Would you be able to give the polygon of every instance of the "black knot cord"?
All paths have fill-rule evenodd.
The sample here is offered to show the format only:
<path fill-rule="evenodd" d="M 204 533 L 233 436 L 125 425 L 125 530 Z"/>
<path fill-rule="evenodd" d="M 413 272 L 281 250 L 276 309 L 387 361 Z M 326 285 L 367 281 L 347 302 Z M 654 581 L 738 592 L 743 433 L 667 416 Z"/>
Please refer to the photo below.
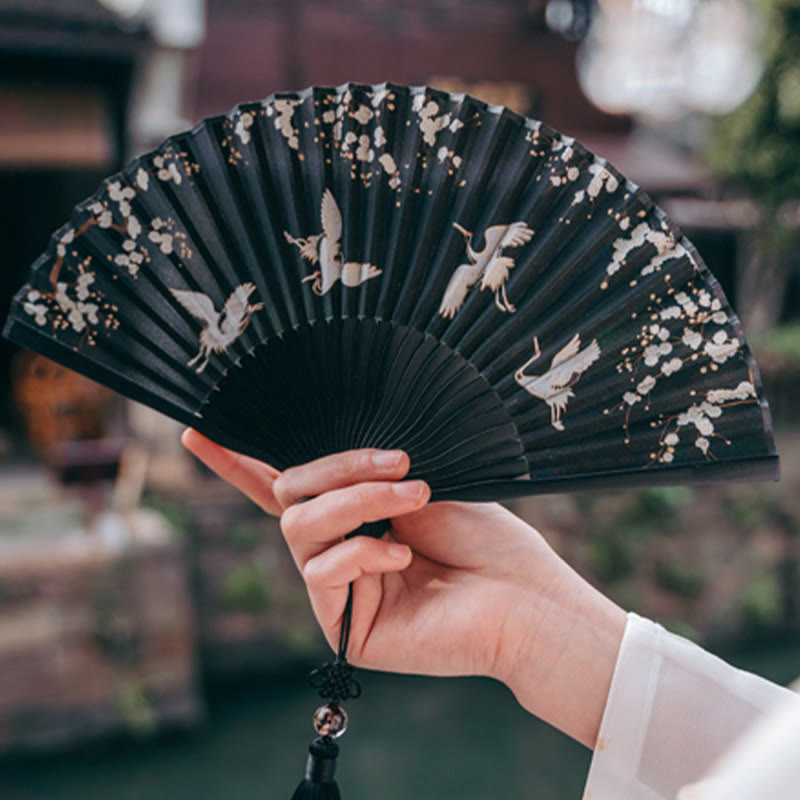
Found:
<path fill-rule="evenodd" d="M 361 693 L 360 684 L 353 677 L 354 667 L 346 661 L 337 658 L 334 662 L 325 664 L 311 673 L 309 677 L 309 682 L 312 687 L 317 689 L 320 697 L 334 703 L 359 697 Z"/>
<path fill-rule="evenodd" d="M 353 594 L 353 586 L 351 582 L 348 589 L 348 595 L 341 623 L 338 650 L 336 658 L 333 662 L 324 664 L 309 675 L 309 682 L 312 687 L 317 689 L 320 697 L 334 703 L 345 700 L 358 698 L 362 691 L 359 683 L 353 676 L 355 670 L 353 666 L 347 662 L 346 654 L 349 642 L 350 628 L 352 616 Z"/>

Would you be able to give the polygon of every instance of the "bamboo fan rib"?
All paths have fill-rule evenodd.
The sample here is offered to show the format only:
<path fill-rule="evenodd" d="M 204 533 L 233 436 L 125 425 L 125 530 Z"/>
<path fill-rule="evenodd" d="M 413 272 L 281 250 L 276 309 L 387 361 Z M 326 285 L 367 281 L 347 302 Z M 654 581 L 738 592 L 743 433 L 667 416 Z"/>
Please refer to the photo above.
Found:
<path fill-rule="evenodd" d="M 737 318 L 695 249 L 640 189 L 572 139 L 499 107 L 422 87 L 348 85 L 275 95 L 202 122 L 105 181 L 56 234 L 13 303 L 4 334 L 189 425 L 228 446 L 284 467 L 352 447 L 401 447 L 411 454 L 412 474 L 430 481 L 435 498 L 486 499 L 599 486 L 622 487 L 778 475 L 767 401 Z"/>

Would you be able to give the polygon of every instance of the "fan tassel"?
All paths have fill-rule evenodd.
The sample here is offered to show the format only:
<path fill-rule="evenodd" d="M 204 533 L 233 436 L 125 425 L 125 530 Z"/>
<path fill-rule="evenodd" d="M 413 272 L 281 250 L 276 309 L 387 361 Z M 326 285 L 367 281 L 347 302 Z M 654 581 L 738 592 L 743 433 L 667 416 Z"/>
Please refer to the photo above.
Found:
<path fill-rule="evenodd" d="M 340 750 L 334 739 L 343 735 L 347 728 L 348 715 L 340 704 L 341 700 L 358 698 L 361 693 L 360 684 L 353 678 L 354 668 L 347 662 L 346 655 L 349 640 L 353 602 L 353 586 L 351 582 L 341 624 L 337 655 L 334 661 L 323 665 L 309 675 L 309 682 L 327 702 L 316 710 L 313 721 L 315 730 L 319 736 L 310 744 L 305 776 L 292 796 L 292 800 L 340 800 L 340 792 L 335 779 L 336 759 Z"/>
<path fill-rule="evenodd" d="M 318 737 L 310 745 L 305 775 L 292 796 L 292 800 L 340 800 L 340 792 L 335 779 L 336 761 L 339 751 L 338 745 L 329 737 Z"/>

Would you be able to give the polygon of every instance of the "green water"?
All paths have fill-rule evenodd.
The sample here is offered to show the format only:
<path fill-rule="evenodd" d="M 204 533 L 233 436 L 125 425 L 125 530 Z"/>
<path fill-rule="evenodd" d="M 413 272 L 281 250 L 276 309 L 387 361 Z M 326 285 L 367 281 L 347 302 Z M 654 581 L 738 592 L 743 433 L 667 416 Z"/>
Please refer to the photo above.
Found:
<path fill-rule="evenodd" d="M 420 800 L 448 798 L 472 800 L 508 797 L 536 800 L 578 800 L 590 761 L 590 752 L 524 712 L 502 685 L 483 679 L 429 679 L 367 673 L 362 675 L 364 698 L 350 703 L 351 727 L 341 742 L 338 777 L 344 800 Z M 302 680 L 280 680 L 264 685 L 212 691 L 209 695 L 206 724 L 196 733 L 164 737 L 148 742 L 97 746 L 66 755 L 0 761 L 0 800 L 273 800 L 289 800 L 304 768 L 306 747 L 312 735 L 309 718 L 316 702 Z M 737 664 L 784 684 L 800 672 L 800 644 L 727 655 Z"/>
<path fill-rule="evenodd" d="M 511 796 L 549 798 L 579 797 L 589 760 L 589 752 L 521 710 L 504 686 L 482 679 L 443 680 L 367 674 L 361 678 L 365 696 L 349 704 L 351 726 L 342 740 L 337 777 L 345 800 L 387 800 L 417 798 L 462 798 L 466 800 L 498 797 L 500 786 L 513 789 Z M 208 721 L 200 732 L 145 743 L 86 750 L 66 756 L 18 760 L 0 764 L 0 799 L 5 800 L 258 800 L 288 800 L 303 772 L 307 745 L 314 736 L 309 720 L 316 701 L 304 682 L 281 682 L 265 688 L 212 694 L 208 707 Z"/>

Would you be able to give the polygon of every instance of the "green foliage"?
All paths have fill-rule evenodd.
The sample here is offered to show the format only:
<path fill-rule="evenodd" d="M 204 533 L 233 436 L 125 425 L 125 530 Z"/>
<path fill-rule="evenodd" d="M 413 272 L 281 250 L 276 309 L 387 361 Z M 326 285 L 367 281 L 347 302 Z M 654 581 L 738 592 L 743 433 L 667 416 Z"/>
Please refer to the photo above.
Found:
<path fill-rule="evenodd" d="M 229 541 L 232 547 L 239 550 L 252 550 L 260 543 L 262 538 L 260 528 L 255 524 L 243 522 L 232 527 L 229 536 Z"/>
<path fill-rule="evenodd" d="M 674 594 L 687 598 L 693 598 L 699 595 L 703 587 L 703 580 L 701 574 L 695 567 L 676 561 L 658 561 L 655 565 L 655 580 L 660 587 Z"/>
<path fill-rule="evenodd" d="M 263 612 L 270 606 L 271 600 L 265 576 L 256 564 L 245 564 L 237 567 L 229 573 L 225 580 L 222 591 L 222 598 L 225 606 L 231 610 L 242 611 L 255 614 Z"/>
<path fill-rule="evenodd" d="M 765 32 L 763 46 L 765 69 L 761 83 L 746 103 L 717 122 L 708 156 L 710 165 L 720 174 L 746 191 L 756 202 L 769 211 L 775 212 L 786 201 L 800 198 L 800 148 L 797 141 L 800 136 L 800 8 L 795 0 L 760 0 Z"/>
<path fill-rule="evenodd" d="M 191 529 L 192 520 L 191 515 L 185 506 L 168 499 L 160 495 L 154 494 L 147 494 L 143 501 L 143 505 L 160 513 L 167 521 L 174 530 L 182 533 L 187 532 Z"/>
<path fill-rule="evenodd" d="M 634 571 L 634 560 L 631 542 L 624 531 L 616 526 L 612 526 L 600 530 L 592 537 L 589 556 L 593 569 L 598 578 L 605 583 L 611 583 L 627 577 Z"/>
<path fill-rule="evenodd" d="M 303 656 L 315 653 L 321 649 L 322 641 L 319 628 L 313 621 L 306 625 L 293 625 L 284 632 L 283 639 L 283 644 L 290 653 L 295 656 Z"/>
<path fill-rule="evenodd" d="M 657 487 L 640 490 L 636 494 L 634 503 L 623 519 L 627 524 L 641 527 L 662 529 L 669 528 L 676 522 L 680 509 L 692 501 L 694 492 L 689 487 L 681 486 L 673 487 Z"/>
<path fill-rule="evenodd" d="M 742 493 L 733 501 L 725 505 L 726 512 L 732 522 L 740 529 L 750 531 L 757 529 L 768 522 L 776 514 L 775 503 L 775 498 L 772 492 L 761 487 L 756 487 Z"/>
<path fill-rule="evenodd" d="M 668 630 L 691 641 L 700 642 L 704 636 L 693 626 L 684 620 L 676 619 L 662 619 L 660 621 L 664 626 Z"/>
<path fill-rule="evenodd" d="M 156 716 L 147 698 L 144 688 L 138 680 L 130 680 L 122 683 L 117 689 L 117 704 L 129 732 L 136 737 L 144 738 L 152 735 L 156 728 Z"/>
<path fill-rule="evenodd" d="M 781 614 L 781 588 L 777 576 L 763 569 L 756 574 L 744 592 L 741 608 L 742 621 L 748 626 L 760 628 L 774 626 L 780 622 Z"/>
<path fill-rule="evenodd" d="M 754 344 L 757 350 L 782 356 L 795 365 L 800 366 L 800 324 L 795 323 L 778 326 L 756 340 Z M 800 139 L 798 145 L 800 146 Z"/>

